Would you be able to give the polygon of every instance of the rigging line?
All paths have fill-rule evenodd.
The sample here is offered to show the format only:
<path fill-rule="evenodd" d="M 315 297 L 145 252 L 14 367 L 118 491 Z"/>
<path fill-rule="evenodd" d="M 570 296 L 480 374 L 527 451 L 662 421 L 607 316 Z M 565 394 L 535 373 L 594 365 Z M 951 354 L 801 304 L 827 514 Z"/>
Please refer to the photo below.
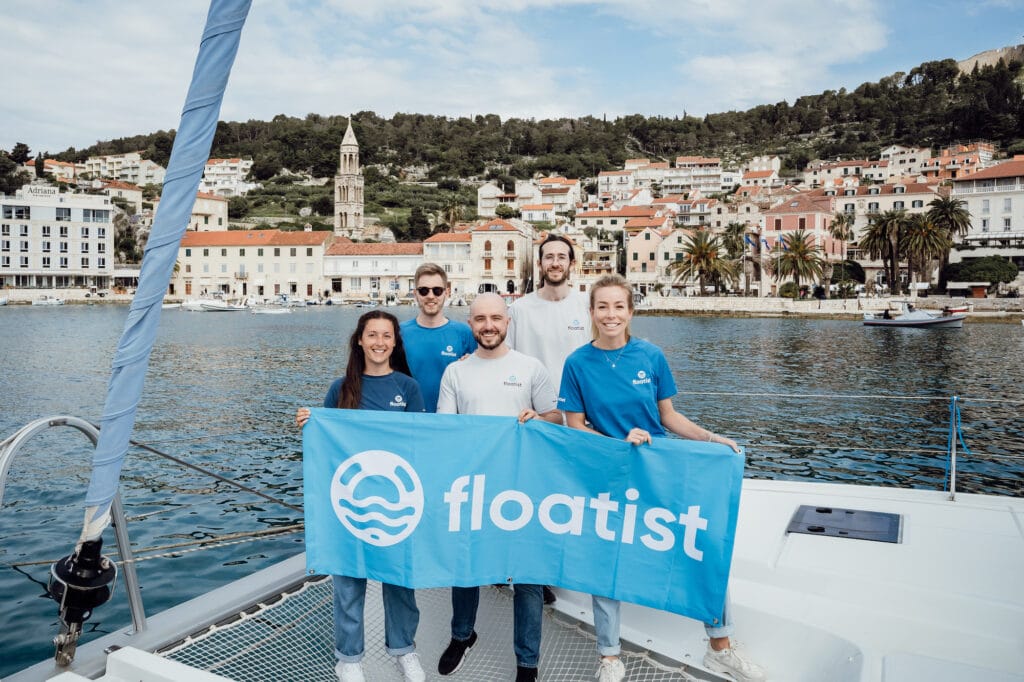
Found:
<path fill-rule="evenodd" d="M 889 400 L 934 401 L 948 402 L 949 396 L 880 395 L 876 394 L 824 394 L 804 393 L 790 394 L 759 392 L 726 392 L 704 391 L 680 391 L 677 395 L 708 396 L 769 397 L 782 399 L 789 398 L 853 399 Z M 979 398 L 959 396 L 960 402 L 987 402 L 1017 404 L 1024 404 L 1024 399 Z"/>
<path fill-rule="evenodd" d="M 292 504 L 263 492 L 199 466 L 188 462 L 182 459 L 161 451 L 146 444 L 133 440 L 128 440 L 131 444 L 142 449 L 170 460 L 174 462 L 225 483 L 300 513 L 304 512 L 303 508 Z"/>
<path fill-rule="evenodd" d="M 301 532 L 304 528 L 304 524 L 297 524 L 277 529 L 268 529 L 257 531 L 235 533 L 188 542 L 143 548 L 136 551 L 143 552 L 158 551 L 163 553 L 140 557 L 136 556 L 132 559 L 135 563 L 151 559 L 178 555 L 206 549 L 213 549 L 240 544 L 266 538 L 274 538 Z M 2 563 L 16 570 L 22 567 L 30 567 L 48 565 L 53 564 L 54 560 L 41 560 L 28 562 Z M 118 553 L 115 563 L 122 565 L 126 563 Z M 181 548 L 193 548 L 186 550 Z"/>
<path fill-rule="evenodd" d="M 195 436 L 167 438 L 166 439 L 148 440 L 147 443 L 152 444 L 185 442 L 240 435 L 253 434 L 265 434 L 266 432 L 262 430 L 252 429 L 254 430 L 228 432 L 207 434 Z"/>
<path fill-rule="evenodd" d="M 911 453 L 940 455 L 944 456 L 948 453 L 946 449 L 933 448 L 918 449 L 914 448 L 883 448 L 849 447 L 822 445 L 767 444 L 753 443 L 743 446 L 749 449 L 786 449 L 823 450 L 858 452 L 893 453 Z M 1024 455 L 988 453 L 972 451 L 971 455 L 975 460 L 981 458 L 989 458 L 1019 460 L 1024 460 Z"/>

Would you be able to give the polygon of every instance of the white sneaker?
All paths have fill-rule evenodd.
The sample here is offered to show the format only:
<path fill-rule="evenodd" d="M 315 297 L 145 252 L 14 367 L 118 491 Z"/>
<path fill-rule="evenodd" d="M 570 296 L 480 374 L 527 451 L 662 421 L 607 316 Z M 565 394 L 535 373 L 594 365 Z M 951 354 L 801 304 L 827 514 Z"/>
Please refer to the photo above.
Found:
<path fill-rule="evenodd" d="M 405 682 L 424 682 L 426 678 L 417 653 L 413 652 L 396 657 L 396 664 L 402 674 L 403 674 Z"/>
<path fill-rule="evenodd" d="M 738 682 L 762 682 L 768 679 L 763 668 L 748 659 L 733 648 L 727 648 L 720 651 L 713 650 L 709 645 L 703 660 L 704 667 L 714 672 L 723 673 L 728 675 Z"/>
<path fill-rule="evenodd" d="M 599 668 L 596 675 L 599 682 L 621 682 L 625 676 L 625 666 L 619 658 L 601 658 Z"/>
<path fill-rule="evenodd" d="M 340 682 L 365 682 L 365 678 L 362 670 L 361 663 L 357 662 L 353 663 L 349 662 L 343 662 L 339 661 L 334 668 Z"/>

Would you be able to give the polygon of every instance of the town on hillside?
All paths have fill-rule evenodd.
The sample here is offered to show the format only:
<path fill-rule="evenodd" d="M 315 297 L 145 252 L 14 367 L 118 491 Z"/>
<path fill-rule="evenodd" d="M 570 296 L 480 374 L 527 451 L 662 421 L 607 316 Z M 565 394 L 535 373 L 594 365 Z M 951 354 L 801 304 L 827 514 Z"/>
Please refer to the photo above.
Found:
<path fill-rule="evenodd" d="M 400 241 L 378 217 L 365 215 L 364 173 L 351 121 L 341 143 L 333 186 L 333 229 L 250 229 L 229 218 L 229 202 L 254 190 L 251 159 L 208 159 L 167 295 L 182 300 L 216 295 L 263 302 L 281 298 L 348 301 L 410 301 L 414 270 L 423 262 L 437 262 L 448 272 L 453 298 L 465 300 L 488 290 L 515 297 L 533 289 L 537 245 L 550 231 L 566 235 L 575 246 L 574 285 L 584 292 L 600 276 L 619 271 L 632 285 L 638 299 L 705 295 L 849 297 L 885 294 L 1018 295 L 1024 274 L 1024 157 L 1003 158 L 992 142 L 972 141 L 939 149 L 891 145 L 872 159 L 813 160 L 798 177 L 782 177 L 778 156 L 755 156 L 737 168 L 726 168 L 718 157 L 679 156 L 669 162 L 637 158 L 588 178 L 542 177 L 508 182 L 476 180 L 476 219 L 438 220 L 420 241 Z M 158 190 L 166 170 L 136 152 L 88 158 L 83 164 L 41 158 L 23 163 L 28 184 L 0 198 L 0 287 L 9 290 L 130 290 L 138 280 L 140 248 L 124 246 L 126 234 L 143 241 L 159 210 Z"/>

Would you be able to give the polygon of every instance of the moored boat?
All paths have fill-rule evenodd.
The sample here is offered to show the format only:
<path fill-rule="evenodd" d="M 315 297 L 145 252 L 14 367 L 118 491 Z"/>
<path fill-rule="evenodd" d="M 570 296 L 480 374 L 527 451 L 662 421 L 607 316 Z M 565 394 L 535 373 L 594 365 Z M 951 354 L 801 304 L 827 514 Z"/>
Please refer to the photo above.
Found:
<path fill-rule="evenodd" d="M 64 305 L 64 299 L 49 295 L 45 295 L 41 298 L 32 300 L 31 305 L 36 306 L 51 306 Z"/>
<path fill-rule="evenodd" d="M 238 312 L 248 310 L 247 306 L 243 304 L 234 304 L 221 300 L 212 300 L 210 301 L 204 301 L 200 303 L 200 310 L 207 312 Z"/>
<path fill-rule="evenodd" d="M 966 315 L 962 313 L 948 313 L 938 314 L 918 309 L 913 304 L 906 301 L 894 301 L 895 309 L 888 308 L 881 313 L 864 312 L 863 324 L 867 326 L 934 328 L 961 328 Z"/>

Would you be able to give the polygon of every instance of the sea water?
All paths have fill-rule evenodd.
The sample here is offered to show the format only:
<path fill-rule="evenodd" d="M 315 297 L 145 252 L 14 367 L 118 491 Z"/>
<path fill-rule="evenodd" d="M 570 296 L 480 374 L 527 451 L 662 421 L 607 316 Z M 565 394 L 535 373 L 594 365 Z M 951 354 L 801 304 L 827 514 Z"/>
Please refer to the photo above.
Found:
<path fill-rule="evenodd" d="M 733 438 L 748 449 L 747 476 L 938 488 L 945 482 L 950 396 L 960 396 L 964 439 L 972 454 L 958 459 L 959 491 L 1024 495 L 1024 424 L 1018 416 L 1024 406 L 1024 332 L 1020 325 L 969 323 L 960 330 L 868 328 L 855 321 L 754 318 L 637 316 L 632 331 L 664 348 L 677 384 L 676 408 L 699 424 Z M 362 309 L 335 306 L 298 309 L 285 316 L 164 310 L 136 420 L 134 439 L 301 507 L 301 437 L 293 422 L 297 406 L 319 406 L 330 381 L 344 372 L 348 338 Z M 168 546 L 237 533 L 286 527 L 301 521 L 299 513 L 183 467 L 153 453 L 132 448 L 122 473 L 122 493 L 134 549 L 174 555 L 137 564 L 147 612 L 152 614 L 303 550 L 301 532 L 197 552 Z M 88 439 L 72 429 L 56 429 L 32 440 L 13 465 L 0 517 L 0 677 L 52 655 L 51 637 L 58 631 L 55 605 L 44 597 L 48 565 L 20 566 L 26 562 L 49 562 L 71 551 L 80 531 L 90 468 Z M 35 418 L 66 413 L 97 421 L 101 413 L 112 358 L 128 313 L 125 305 L 0 308 L 0 439 Z M 86 622 L 83 641 L 131 623 L 120 583 L 113 599 Z M 388 308 L 402 320 L 416 314 L 413 307 Z M 465 320 L 467 308 L 450 308 L 451 317 Z"/>

